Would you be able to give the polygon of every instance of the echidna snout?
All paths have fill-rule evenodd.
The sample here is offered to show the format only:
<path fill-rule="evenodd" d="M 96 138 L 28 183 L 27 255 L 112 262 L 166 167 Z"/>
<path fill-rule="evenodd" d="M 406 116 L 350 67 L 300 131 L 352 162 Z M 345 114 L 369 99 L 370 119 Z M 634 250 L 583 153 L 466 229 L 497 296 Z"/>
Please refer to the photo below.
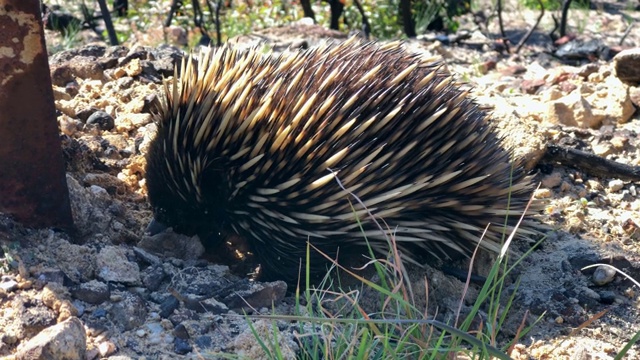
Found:
<path fill-rule="evenodd" d="M 146 177 L 149 199 L 157 219 L 186 233 L 233 232 L 246 239 L 266 271 L 276 278 L 297 279 L 300 260 L 305 258 L 307 240 L 330 256 L 364 245 L 366 237 L 375 251 L 387 254 L 387 237 L 392 233 L 404 257 L 418 263 L 422 254 L 444 259 L 472 252 L 488 223 L 503 224 L 508 213 L 511 226 L 524 211 L 531 192 L 531 183 L 520 166 L 512 164 L 509 151 L 504 149 L 487 116 L 438 64 L 404 50 L 399 42 L 385 45 L 352 41 L 285 55 L 263 54 L 260 50 L 207 49 L 182 61 L 180 80 L 166 86 L 166 98 L 157 119 L 159 128 L 147 155 Z M 501 230 L 496 225 L 484 238 L 479 247 L 497 252 Z M 385 233 L 370 219 L 369 212 L 389 225 Z M 315 258 L 310 265 L 319 271 L 324 264 Z M 524 234 L 533 231 L 525 223 Z"/>

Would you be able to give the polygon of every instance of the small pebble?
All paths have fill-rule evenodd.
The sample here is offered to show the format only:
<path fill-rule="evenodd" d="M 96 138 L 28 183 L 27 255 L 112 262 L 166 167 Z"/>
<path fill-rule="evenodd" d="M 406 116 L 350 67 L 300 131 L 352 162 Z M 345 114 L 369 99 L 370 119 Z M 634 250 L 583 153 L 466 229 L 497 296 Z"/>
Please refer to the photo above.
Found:
<path fill-rule="evenodd" d="M 101 342 L 98 346 L 98 349 L 101 356 L 101 357 L 105 357 L 110 355 L 114 353 L 116 350 L 116 346 L 113 342 L 109 341 L 103 341 L 105 342 Z"/>
<path fill-rule="evenodd" d="M 183 324 L 179 324 L 174 328 L 173 333 L 173 335 L 181 339 L 187 340 L 189 339 L 189 335 L 187 330 L 185 326 Z"/>
<path fill-rule="evenodd" d="M 550 188 L 554 188 L 558 186 L 562 183 L 562 178 L 560 173 L 556 172 L 544 177 L 542 180 L 542 187 L 552 189 Z"/>
<path fill-rule="evenodd" d="M 600 293 L 600 301 L 601 303 L 609 305 L 614 303 L 616 299 L 614 292 L 610 291 L 604 291 Z"/>
<path fill-rule="evenodd" d="M 174 350 L 177 354 L 184 355 L 192 351 L 192 347 L 186 340 L 176 337 L 174 340 Z"/>
<path fill-rule="evenodd" d="M 549 189 L 540 188 L 542 189 L 537 189 L 534 193 L 534 197 L 537 199 L 545 199 L 550 198 L 553 196 L 553 192 Z"/>
<path fill-rule="evenodd" d="M 170 296 L 165 299 L 160 306 L 161 312 L 160 310 L 159 315 L 163 318 L 168 318 L 174 311 L 176 309 L 179 307 L 179 302 L 174 296 Z"/>
<path fill-rule="evenodd" d="M 212 338 L 209 336 L 204 335 L 196 338 L 195 341 L 196 346 L 201 349 L 206 349 L 211 347 L 212 345 Z"/>
<path fill-rule="evenodd" d="M 610 192 L 616 192 L 622 189 L 624 185 L 624 183 L 622 180 L 618 179 L 614 179 L 614 180 L 609 181 L 608 186 Z"/>
<path fill-rule="evenodd" d="M 616 272 L 613 268 L 606 266 L 599 266 L 595 271 L 592 277 L 593 283 L 599 286 L 605 285 L 611 282 L 615 277 Z"/>
<path fill-rule="evenodd" d="M 95 112 L 88 118 L 86 123 L 89 125 L 95 125 L 102 130 L 112 130 L 115 125 L 115 121 L 113 117 L 107 113 L 100 110 Z"/>
<path fill-rule="evenodd" d="M 98 318 L 105 317 L 106 315 L 106 310 L 102 308 L 98 308 L 92 312 L 92 317 Z"/>
<path fill-rule="evenodd" d="M 0 283 L 0 289 L 2 289 L 7 292 L 11 292 L 15 291 L 18 287 L 18 283 L 14 280 L 10 280 Z"/>

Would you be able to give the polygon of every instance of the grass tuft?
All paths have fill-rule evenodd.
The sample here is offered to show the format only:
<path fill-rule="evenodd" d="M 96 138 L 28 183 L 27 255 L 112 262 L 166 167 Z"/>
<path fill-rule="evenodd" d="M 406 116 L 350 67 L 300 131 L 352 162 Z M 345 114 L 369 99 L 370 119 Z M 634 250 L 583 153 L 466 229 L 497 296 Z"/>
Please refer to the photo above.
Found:
<path fill-rule="evenodd" d="M 532 249 L 510 265 L 508 247 L 520 224 L 521 220 L 507 238 L 502 251 L 493 265 L 470 311 L 460 319 L 463 302 L 470 283 L 471 268 L 475 259 L 475 251 L 472 258 L 468 277 L 460 301 L 455 321 L 451 324 L 436 320 L 436 314 L 430 314 L 426 305 L 423 310 L 416 306 L 417 301 L 394 236 L 388 236 L 389 252 L 385 258 L 377 257 L 369 245 L 370 261 L 360 269 L 351 269 L 344 267 L 307 242 L 307 258 L 304 276 L 304 291 L 298 286 L 295 292 L 295 314 L 290 316 L 272 315 L 255 315 L 247 318 L 276 319 L 297 322 L 297 339 L 300 349 L 298 359 L 442 359 L 463 355 L 472 358 L 485 358 L 510 359 L 509 354 L 518 343 L 543 316 L 538 317 L 532 324 L 526 326 L 528 313 L 523 318 L 515 336 L 509 341 L 500 343 L 501 330 L 509 316 L 519 284 L 517 280 L 510 294 L 506 295 L 507 277 Z M 317 251 L 333 264 L 319 285 L 315 287 L 311 284 L 309 263 L 311 251 Z M 359 286 L 345 289 L 335 281 L 338 271 L 359 281 Z M 377 293 L 379 301 L 375 311 L 367 312 L 368 306 L 362 301 L 363 293 Z M 261 341 L 269 358 L 281 358 L 277 346 Z M 357 271 L 374 266 L 376 282 L 364 277 Z M 383 226 L 388 227 L 370 215 L 384 233 Z M 422 296 L 428 299 L 427 289 Z M 425 278 L 425 290 L 428 284 Z"/>

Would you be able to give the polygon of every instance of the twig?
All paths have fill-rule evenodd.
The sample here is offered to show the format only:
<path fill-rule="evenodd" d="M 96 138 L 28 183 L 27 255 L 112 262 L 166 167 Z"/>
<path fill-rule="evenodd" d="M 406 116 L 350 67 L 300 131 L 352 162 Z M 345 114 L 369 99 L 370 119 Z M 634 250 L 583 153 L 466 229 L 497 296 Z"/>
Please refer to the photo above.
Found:
<path fill-rule="evenodd" d="M 369 23 L 368 19 L 362 6 L 358 0 L 353 0 L 360 13 L 362 17 L 362 29 L 364 33 L 366 39 L 369 39 L 369 37 L 371 33 L 371 27 Z"/>
<path fill-rule="evenodd" d="M 496 8 L 501 37 L 505 47 L 505 48 L 508 54 L 509 52 L 509 46 L 508 41 L 504 27 L 502 15 L 502 0 L 497 0 L 497 10 Z"/>
<path fill-rule="evenodd" d="M 222 46 L 221 33 L 220 13 L 222 5 L 222 0 L 218 0 L 215 13 L 216 34 L 217 36 L 217 47 L 218 47 Z"/>
<path fill-rule="evenodd" d="M 551 39 L 553 43 L 554 42 L 558 39 L 555 34 L 558 29 L 559 25 L 558 21 L 555 15 L 552 14 L 551 16 L 553 20 L 554 24 L 554 26 L 552 30 L 548 33 L 548 35 Z"/>
<path fill-rule="evenodd" d="M 566 30 L 568 13 L 570 5 L 572 1 L 573 0 L 564 0 L 562 8 L 562 15 L 560 23 L 560 37 L 562 37 L 566 35 Z"/>
<path fill-rule="evenodd" d="M 501 36 L 502 38 L 506 38 L 506 34 L 504 28 L 502 16 L 502 0 L 497 0 L 497 6 L 496 10 L 498 19 Z"/>
<path fill-rule="evenodd" d="M 555 161 L 561 164 L 576 168 L 594 176 L 605 178 L 618 178 L 622 180 L 633 181 L 640 181 L 640 166 L 632 166 L 609 160 L 593 154 L 578 150 L 554 145 L 548 145 L 546 150 L 545 159 Z"/>
<path fill-rule="evenodd" d="M 169 27 L 171 24 L 173 17 L 175 13 L 182 5 L 182 1 L 180 0 L 172 0 L 170 11 L 164 25 L 164 27 Z"/>
<path fill-rule="evenodd" d="M 520 41 L 517 46 L 515 52 L 517 55 L 521 49 L 526 41 L 529 39 L 532 34 L 537 28 L 545 12 L 544 4 L 543 4 L 542 0 L 538 0 L 538 2 L 540 6 L 541 11 L 535 23 Z"/>
<path fill-rule="evenodd" d="M 634 22 L 631 22 L 628 26 L 625 32 L 621 38 L 619 42 L 619 45 L 623 45 L 623 43 L 631 31 L 635 24 Z"/>

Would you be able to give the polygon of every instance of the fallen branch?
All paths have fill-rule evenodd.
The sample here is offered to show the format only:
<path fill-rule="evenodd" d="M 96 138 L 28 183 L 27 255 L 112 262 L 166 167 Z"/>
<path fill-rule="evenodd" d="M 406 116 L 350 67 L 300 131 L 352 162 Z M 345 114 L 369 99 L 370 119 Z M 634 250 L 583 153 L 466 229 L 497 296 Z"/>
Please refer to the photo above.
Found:
<path fill-rule="evenodd" d="M 566 166 L 570 166 L 585 172 L 590 175 L 602 178 L 618 178 L 622 180 L 633 181 L 640 181 L 640 166 L 632 166 L 609 160 L 591 153 L 585 152 L 580 150 L 563 147 L 556 145 L 548 145 L 544 159 L 556 162 Z"/>

